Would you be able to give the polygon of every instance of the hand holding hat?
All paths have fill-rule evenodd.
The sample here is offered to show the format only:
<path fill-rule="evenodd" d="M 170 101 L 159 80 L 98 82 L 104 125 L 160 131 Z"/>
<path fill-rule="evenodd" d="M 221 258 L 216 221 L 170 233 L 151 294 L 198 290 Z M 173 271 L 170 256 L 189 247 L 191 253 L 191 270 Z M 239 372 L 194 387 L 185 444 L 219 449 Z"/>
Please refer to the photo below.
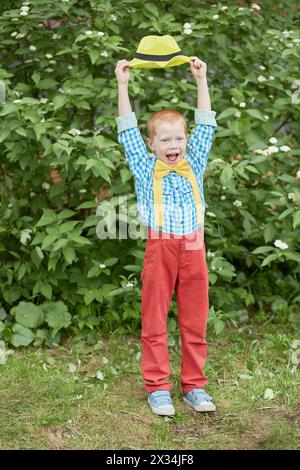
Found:
<path fill-rule="evenodd" d="M 118 61 L 115 69 L 115 74 L 119 84 L 128 84 L 130 78 L 129 63 L 126 59 L 123 59 Z"/>
<path fill-rule="evenodd" d="M 192 57 L 191 58 L 190 67 L 193 75 L 196 81 L 199 79 L 205 78 L 206 76 L 207 66 L 205 62 L 201 61 L 198 57 L 194 56 Z"/>

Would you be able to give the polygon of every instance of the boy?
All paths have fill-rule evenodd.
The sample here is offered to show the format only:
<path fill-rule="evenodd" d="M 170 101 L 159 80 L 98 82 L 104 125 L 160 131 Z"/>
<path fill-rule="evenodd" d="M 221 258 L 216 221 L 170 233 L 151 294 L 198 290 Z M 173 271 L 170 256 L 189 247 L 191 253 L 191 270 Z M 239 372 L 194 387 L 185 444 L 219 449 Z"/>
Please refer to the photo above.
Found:
<path fill-rule="evenodd" d="M 182 348 L 181 381 L 184 401 L 196 411 L 215 411 L 216 407 L 211 398 L 203 388 L 208 381 L 202 370 L 207 356 L 206 327 L 209 307 L 208 292 L 208 276 L 205 245 L 203 236 L 205 205 L 202 179 L 216 126 L 215 113 L 211 108 L 206 76 L 206 64 L 194 56 L 190 64 L 192 73 L 197 83 L 198 95 L 198 107 L 195 111 L 196 126 L 193 130 L 189 142 L 187 138 L 187 127 L 183 116 L 175 110 L 165 110 L 154 113 L 147 124 L 149 136 L 147 142 L 153 154 L 149 155 L 137 125 L 135 114 L 132 110 L 128 96 L 129 64 L 126 60 L 118 61 L 115 71 L 118 82 L 118 107 L 119 115 L 116 119 L 118 130 L 118 142 L 124 146 L 126 158 L 134 178 L 137 200 L 137 206 L 140 217 L 147 227 L 148 234 L 141 277 L 142 285 L 141 299 L 142 303 L 142 373 L 150 407 L 153 412 L 160 415 L 174 415 L 175 411 L 170 394 L 173 385 L 168 379 L 170 374 L 167 333 L 167 316 L 173 291 L 175 289 Z"/>

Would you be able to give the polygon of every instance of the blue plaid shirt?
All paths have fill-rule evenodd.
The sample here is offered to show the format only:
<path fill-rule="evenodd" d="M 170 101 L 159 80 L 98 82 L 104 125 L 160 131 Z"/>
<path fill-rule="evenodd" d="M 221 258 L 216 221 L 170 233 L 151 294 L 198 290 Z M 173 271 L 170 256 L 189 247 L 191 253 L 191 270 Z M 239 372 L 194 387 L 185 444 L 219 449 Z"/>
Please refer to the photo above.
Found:
<path fill-rule="evenodd" d="M 149 154 L 138 127 L 134 111 L 116 118 L 118 129 L 118 142 L 124 146 L 126 160 L 133 175 L 137 199 L 137 209 L 141 222 L 146 226 L 156 231 L 160 229 L 155 223 L 153 184 L 153 172 L 157 159 L 153 154 Z M 197 212 L 192 187 L 189 181 L 175 172 L 170 172 L 163 180 L 164 232 L 181 235 L 191 233 L 204 227 L 197 223 Z M 195 125 L 187 144 L 187 150 L 184 156 L 195 174 L 202 202 L 203 220 L 205 215 L 205 202 L 203 188 L 203 176 L 206 166 L 209 152 L 212 145 L 212 139 L 217 126 L 215 118 L 216 112 L 195 108 Z"/>

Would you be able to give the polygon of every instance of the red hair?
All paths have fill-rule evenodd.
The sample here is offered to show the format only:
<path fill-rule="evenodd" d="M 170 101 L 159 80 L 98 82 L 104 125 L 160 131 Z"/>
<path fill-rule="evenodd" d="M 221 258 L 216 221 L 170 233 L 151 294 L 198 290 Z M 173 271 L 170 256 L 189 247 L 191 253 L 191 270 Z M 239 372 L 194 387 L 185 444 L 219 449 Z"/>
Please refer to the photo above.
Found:
<path fill-rule="evenodd" d="M 180 122 L 183 124 L 186 136 L 187 136 L 187 124 L 182 114 L 175 110 L 169 109 L 158 111 L 153 113 L 147 123 L 148 136 L 152 141 L 156 133 L 156 128 L 159 124 L 166 123 L 174 124 L 176 122 Z"/>

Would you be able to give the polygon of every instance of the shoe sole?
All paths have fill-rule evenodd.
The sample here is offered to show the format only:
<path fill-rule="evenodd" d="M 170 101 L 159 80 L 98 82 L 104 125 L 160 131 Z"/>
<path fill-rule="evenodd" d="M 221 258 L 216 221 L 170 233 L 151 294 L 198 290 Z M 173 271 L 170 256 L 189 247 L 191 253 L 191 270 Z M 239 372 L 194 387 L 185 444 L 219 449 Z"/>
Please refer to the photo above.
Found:
<path fill-rule="evenodd" d="M 209 403 L 202 405 L 196 405 L 192 404 L 189 400 L 187 400 L 184 396 L 183 401 L 186 403 L 196 411 L 199 412 L 212 412 L 216 411 L 216 405 L 215 405 L 212 403 L 207 402 Z"/>

